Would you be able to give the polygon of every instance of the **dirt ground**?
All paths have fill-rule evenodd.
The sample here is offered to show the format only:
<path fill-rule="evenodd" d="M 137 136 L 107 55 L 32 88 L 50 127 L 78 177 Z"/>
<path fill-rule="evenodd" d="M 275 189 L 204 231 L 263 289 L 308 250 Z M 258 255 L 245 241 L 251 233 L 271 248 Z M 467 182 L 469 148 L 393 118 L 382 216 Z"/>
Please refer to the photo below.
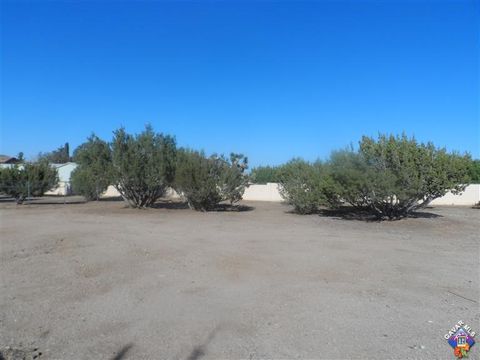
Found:
<path fill-rule="evenodd" d="M 454 359 L 453 351 L 442 336 L 460 319 L 480 333 L 479 290 L 479 209 L 447 207 L 427 209 L 419 217 L 395 222 L 369 222 L 317 215 L 301 216 L 291 214 L 287 206 L 276 203 L 246 203 L 242 211 L 198 213 L 174 204 L 147 210 L 125 209 L 122 202 L 110 201 L 83 203 L 70 199 L 70 204 L 55 204 L 51 201 L 21 206 L 6 202 L 0 203 L 0 307 L 0 348 L 5 358 L 15 351 L 43 359 L 295 359 Z M 480 354 L 480 339 L 469 355 L 473 359 Z"/>

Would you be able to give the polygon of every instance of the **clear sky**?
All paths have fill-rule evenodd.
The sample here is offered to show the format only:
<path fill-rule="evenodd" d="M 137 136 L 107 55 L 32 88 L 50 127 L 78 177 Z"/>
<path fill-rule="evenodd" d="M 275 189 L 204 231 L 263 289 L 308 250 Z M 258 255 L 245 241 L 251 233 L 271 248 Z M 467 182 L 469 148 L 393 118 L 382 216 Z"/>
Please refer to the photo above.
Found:
<path fill-rule="evenodd" d="M 333 150 L 358 141 L 362 134 L 375 135 L 379 132 L 406 133 L 452 150 L 469 151 L 475 157 L 480 157 L 479 100 L 479 4 L 474 1 L 331 1 L 284 1 L 120 1 L 39 1 L 33 2 L 1 1 L 1 134 L 0 153 L 15 155 L 22 150 L 29 158 L 41 151 L 50 151 L 68 141 L 73 150 L 92 132 L 109 141 L 114 129 L 124 125 L 129 132 L 138 132 L 149 122 L 158 131 L 175 135 L 179 145 L 217 153 L 242 152 L 249 156 L 251 165 L 283 163 L 295 155 L 311 160 L 326 157 Z"/>

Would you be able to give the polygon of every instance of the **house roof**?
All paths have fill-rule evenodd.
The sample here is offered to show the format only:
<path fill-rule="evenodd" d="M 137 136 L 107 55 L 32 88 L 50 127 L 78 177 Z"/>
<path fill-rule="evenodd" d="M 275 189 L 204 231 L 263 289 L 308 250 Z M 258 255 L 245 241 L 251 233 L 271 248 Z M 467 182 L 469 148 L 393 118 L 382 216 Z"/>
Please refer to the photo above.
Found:
<path fill-rule="evenodd" d="M 0 164 L 11 164 L 18 163 L 19 161 L 17 158 L 6 155 L 0 155 Z"/>

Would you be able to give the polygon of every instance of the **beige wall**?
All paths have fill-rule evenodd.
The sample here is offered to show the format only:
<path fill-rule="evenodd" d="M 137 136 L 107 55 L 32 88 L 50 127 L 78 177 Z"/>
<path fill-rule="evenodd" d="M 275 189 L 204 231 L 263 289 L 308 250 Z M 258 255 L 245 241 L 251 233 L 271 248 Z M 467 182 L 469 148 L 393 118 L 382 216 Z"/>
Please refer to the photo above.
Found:
<path fill-rule="evenodd" d="M 436 199 L 431 202 L 431 205 L 459 205 L 470 206 L 475 204 L 480 201 L 480 184 L 470 184 L 461 195 L 454 195 L 449 192 L 444 196 L 440 198 Z"/>
<path fill-rule="evenodd" d="M 245 191 L 243 198 L 244 200 L 257 201 L 266 201 L 279 202 L 284 200 L 280 195 L 279 190 L 279 185 L 276 183 L 268 183 L 266 184 L 254 184 L 249 186 Z"/>
<path fill-rule="evenodd" d="M 107 189 L 102 195 L 102 197 L 117 197 L 121 196 L 119 192 L 117 191 L 115 187 L 111 185 Z M 178 194 L 172 189 L 170 187 L 167 191 L 166 197 L 172 199 L 179 198 Z"/>
<path fill-rule="evenodd" d="M 469 185 L 463 193 L 459 195 L 454 195 L 449 193 L 442 197 L 435 200 L 430 204 L 435 205 L 459 205 L 470 206 L 480 202 L 480 184 L 472 184 L 474 185 Z M 248 187 L 245 191 L 243 199 L 247 201 L 264 201 L 279 202 L 283 201 L 278 190 L 278 183 L 268 183 L 264 185 L 255 184 Z M 110 196 L 121 196 L 113 186 L 110 186 L 104 194 L 103 196 L 109 197 Z M 179 198 L 175 191 L 171 189 L 167 197 L 174 198 Z"/>
<path fill-rule="evenodd" d="M 71 193 L 70 189 L 70 185 L 69 182 L 63 181 L 59 181 L 58 186 L 57 188 L 45 192 L 45 195 L 61 195 L 61 196 L 65 195 L 69 195 Z"/>
<path fill-rule="evenodd" d="M 102 197 L 116 197 L 121 196 L 119 192 L 118 192 L 114 186 L 110 185 L 107 189 L 102 195 Z"/>
<path fill-rule="evenodd" d="M 444 196 L 435 200 L 430 204 L 435 205 L 459 205 L 470 206 L 480 202 L 480 184 L 473 184 L 468 186 L 462 194 L 458 195 L 453 195 L 452 193 L 448 193 Z M 251 185 L 245 192 L 243 199 L 253 201 L 283 201 L 278 191 L 278 184 L 274 183 L 269 183 L 265 185 Z"/>

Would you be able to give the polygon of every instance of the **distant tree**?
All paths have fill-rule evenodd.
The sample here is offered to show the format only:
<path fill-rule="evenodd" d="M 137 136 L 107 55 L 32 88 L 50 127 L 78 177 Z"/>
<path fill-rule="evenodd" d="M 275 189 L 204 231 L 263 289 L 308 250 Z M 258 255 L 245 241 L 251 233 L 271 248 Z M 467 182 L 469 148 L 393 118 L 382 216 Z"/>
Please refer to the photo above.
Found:
<path fill-rule="evenodd" d="M 69 149 L 69 143 L 67 142 L 62 146 L 58 148 L 58 149 L 48 153 L 40 153 L 38 156 L 39 160 L 45 160 L 49 162 L 50 163 L 65 163 L 71 161 Z"/>
<path fill-rule="evenodd" d="M 23 152 L 19 152 L 17 156 L 18 162 L 19 162 L 21 163 L 25 161 L 24 157 L 24 153 Z"/>
<path fill-rule="evenodd" d="M 241 200 L 246 187 L 248 186 L 248 178 L 244 173 L 248 166 L 248 159 L 240 154 L 231 154 L 229 159 L 222 156 L 215 155 L 208 157 L 202 152 L 181 149 L 183 150 L 179 150 L 175 183 L 175 188 L 178 193 L 185 198 L 190 208 L 197 210 L 206 211 L 215 209 L 221 201 L 227 201 L 232 204 Z"/>
<path fill-rule="evenodd" d="M 252 169 L 250 176 L 251 181 L 256 184 L 276 183 L 279 182 L 279 173 L 280 169 L 279 167 L 265 166 L 260 166 Z"/>
<path fill-rule="evenodd" d="M 28 195 L 37 196 L 41 196 L 47 191 L 56 188 L 59 180 L 58 177 L 57 170 L 49 165 L 47 161 L 43 160 L 36 163 L 27 163 L 15 165 L 7 168 L 0 168 L 0 192 L 15 198 L 18 204 L 22 204 Z"/>
<path fill-rule="evenodd" d="M 155 133 L 150 125 L 143 132 L 137 135 L 127 134 L 123 128 L 114 132 L 114 138 L 111 145 L 112 153 L 112 176 L 113 184 L 125 200 L 131 207 L 140 208 L 152 206 L 157 200 L 165 194 L 167 187 L 172 184 L 175 176 L 176 152 L 176 143 L 173 137 L 166 135 Z"/>
<path fill-rule="evenodd" d="M 85 143 L 81 144 L 74 152 L 73 159 L 78 165 L 76 169 L 72 172 L 71 179 L 73 191 L 78 194 L 82 195 L 88 200 L 98 200 L 103 192 L 105 192 L 112 181 L 112 157 L 111 150 L 108 143 L 100 139 L 93 133 Z"/>

